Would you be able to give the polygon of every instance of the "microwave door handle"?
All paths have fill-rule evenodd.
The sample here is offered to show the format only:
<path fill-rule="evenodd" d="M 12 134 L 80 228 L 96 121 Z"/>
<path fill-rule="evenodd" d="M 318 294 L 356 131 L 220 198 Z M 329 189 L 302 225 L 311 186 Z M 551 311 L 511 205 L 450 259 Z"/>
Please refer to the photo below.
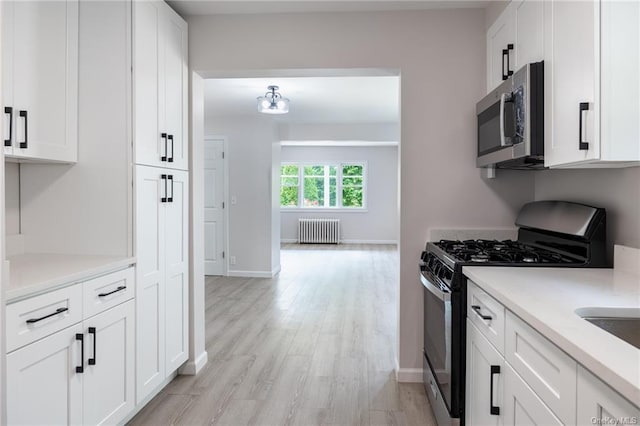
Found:
<path fill-rule="evenodd" d="M 508 146 L 507 145 L 505 137 L 505 106 L 507 93 L 502 93 L 500 97 L 500 112 L 499 110 L 500 118 L 500 145 L 504 147 L 504 146 Z"/>

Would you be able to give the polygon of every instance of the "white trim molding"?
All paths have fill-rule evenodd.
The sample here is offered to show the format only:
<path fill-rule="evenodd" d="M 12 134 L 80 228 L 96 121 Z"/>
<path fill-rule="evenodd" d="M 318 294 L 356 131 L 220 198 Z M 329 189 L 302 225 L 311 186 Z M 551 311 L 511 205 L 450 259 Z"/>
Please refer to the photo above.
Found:
<path fill-rule="evenodd" d="M 396 371 L 396 381 L 400 383 L 423 383 L 423 368 L 398 368 Z"/>
<path fill-rule="evenodd" d="M 251 271 L 233 270 L 229 270 L 227 276 L 232 277 L 258 278 L 273 278 L 276 274 L 280 272 L 280 265 L 271 271 Z"/>
<path fill-rule="evenodd" d="M 398 141 L 372 141 L 350 140 L 284 140 L 280 142 L 281 146 L 314 147 L 323 147 L 327 146 L 338 147 L 379 147 L 398 146 Z"/>
<path fill-rule="evenodd" d="M 179 375 L 197 375 L 208 362 L 208 355 L 207 351 L 203 351 L 196 359 L 195 361 L 189 361 L 179 368 Z"/>
<path fill-rule="evenodd" d="M 375 245 L 390 244 L 397 245 L 397 241 L 395 240 L 370 240 L 350 239 L 344 239 L 339 243 L 344 244 L 368 244 Z"/>

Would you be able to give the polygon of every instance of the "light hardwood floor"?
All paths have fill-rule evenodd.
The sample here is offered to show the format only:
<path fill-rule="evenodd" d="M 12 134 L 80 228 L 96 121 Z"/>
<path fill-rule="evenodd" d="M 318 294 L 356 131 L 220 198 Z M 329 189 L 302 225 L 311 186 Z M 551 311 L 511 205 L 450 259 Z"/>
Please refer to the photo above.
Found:
<path fill-rule="evenodd" d="M 397 384 L 394 373 L 397 320 L 397 253 L 395 245 L 342 245 L 338 246 L 284 245 L 281 254 L 282 272 L 273 279 L 206 277 L 206 345 L 209 357 L 208 365 L 196 376 L 178 376 L 131 421 L 131 425 L 158 425 L 173 424 L 198 425 L 435 425 L 422 384 Z"/>

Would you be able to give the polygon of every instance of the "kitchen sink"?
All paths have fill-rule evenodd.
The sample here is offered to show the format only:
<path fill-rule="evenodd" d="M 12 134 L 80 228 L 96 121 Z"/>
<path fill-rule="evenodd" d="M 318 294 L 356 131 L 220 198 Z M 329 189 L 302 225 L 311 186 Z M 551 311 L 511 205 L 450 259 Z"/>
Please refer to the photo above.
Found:
<path fill-rule="evenodd" d="M 580 308 L 575 311 L 580 317 L 637 348 L 640 349 L 640 308 L 624 308 L 589 307 L 585 308 Z"/>

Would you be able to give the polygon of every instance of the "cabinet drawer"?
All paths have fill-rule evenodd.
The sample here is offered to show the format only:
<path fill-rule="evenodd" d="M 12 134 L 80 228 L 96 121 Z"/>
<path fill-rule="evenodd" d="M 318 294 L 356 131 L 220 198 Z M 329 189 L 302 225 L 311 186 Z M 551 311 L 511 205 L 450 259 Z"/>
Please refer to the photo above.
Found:
<path fill-rule="evenodd" d="M 510 312 L 507 312 L 506 329 L 505 357 L 507 361 L 528 385 L 564 424 L 575 424 L 576 412 L 576 389 L 577 365 L 575 361 L 536 331 Z"/>
<path fill-rule="evenodd" d="M 83 283 L 83 292 L 84 318 L 88 318 L 105 310 L 117 305 L 134 297 L 134 285 L 135 277 L 134 268 L 132 267 L 127 269 L 119 271 L 90 280 Z"/>
<path fill-rule="evenodd" d="M 499 302 L 494 299 L 472 282 L 468 280 L 467 293 L 467 317 L 478 329 L 494 346 L 501 354 L 504 354 L 505 309 Z"/>
<path fill-rule="evenodd" d="M 6 336 L 7 353 L 27 344 L 47 336 L 62 329 L 82 321 L 82 288 L 79 283 L 59 290 L 54 291 L 11 304 L 6 307 Z"/>

